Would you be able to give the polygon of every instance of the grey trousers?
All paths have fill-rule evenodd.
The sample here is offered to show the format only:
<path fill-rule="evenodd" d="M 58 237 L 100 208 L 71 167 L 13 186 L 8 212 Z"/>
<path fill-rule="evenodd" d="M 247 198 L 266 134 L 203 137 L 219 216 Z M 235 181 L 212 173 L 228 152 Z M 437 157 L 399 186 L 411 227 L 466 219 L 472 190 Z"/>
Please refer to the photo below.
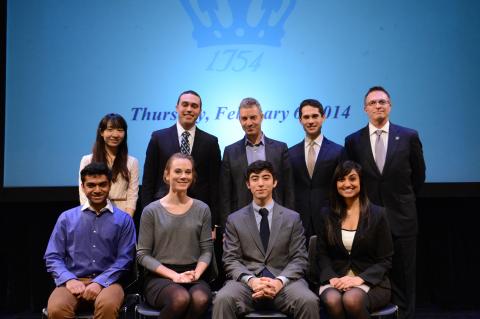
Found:
<path fill-rule="evenodd" d="M 319 298 L 309 289 L 305 280 L 301 279 L 296 281 L 291 282 L 281 290 L 273 300 L 274 307 L 283 313 L 293 316 L 296 319 L 317 319 L 320 317 L 319 308 Z M 230 319 L 245 315 L 254 310 L 254 302 L 252 298 L 252 290 L 245 284 L 241 282 L 229 280 L 225 285 L 217 294 L 213 303 L 213 319 Z"/>

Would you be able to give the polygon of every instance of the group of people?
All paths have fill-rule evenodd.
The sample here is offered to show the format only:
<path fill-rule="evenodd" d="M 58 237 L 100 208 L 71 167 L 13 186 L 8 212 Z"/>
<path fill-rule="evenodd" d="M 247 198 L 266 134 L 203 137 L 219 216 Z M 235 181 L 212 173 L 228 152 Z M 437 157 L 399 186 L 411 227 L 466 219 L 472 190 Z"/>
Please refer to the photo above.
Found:
<path fill-rule="evenodd" d="M 115 318 L 125 296 L 120 281 L 130 268 L 136 251 L 136 262 L 146 270 L 143 295 L 149 304 L 161 310 L 160 318 L 202 318 L 212 303 L 212 293 L 209 284 L 215 259 L 214 242 L 224 251 L 220 263 L 227 280 L 213 300 L 212 318 L 235 318 L 257 309 L 275 309 L 297 318 L 319 318 L 320 302 L 332 318 L 368 318 L 370 312 L 392 302 L 399 305 L 399 318 L 413 318 L 415 306 L 415 276 L 417 224 L 415 198 L 425 179 L 425 166 L 421 143 L 417 132 L 391 123 L 388 119 L 392 104 L 389 93 L 383 87 L 371 87 L 364 97 L 364 109 L 370 121 L 366 127 L 348 136 L 343 147 L 327 139 L 321 129 L 326 118 L 322 103 L 313 99 L 303 100 L 299 108 L 299 120 L 305 132 L 305 139 L 289 149 L 285 143 L 266 137 L 261 127 L 263 115 L 260 103 L 254 98 L 244 98 L 239 105 L 239 120 L 246 137 L 226 147 L 222 159 L 217 138 L 195 126 L 203 106 L 200 96 L 194 91 L 181 92 L 176 105 L 178 120 L 172 127 L 153 132 L 146 152 L 141 194 L 142 211 L 137 244 L 133 220 L 138 196 L 138 161 L 127 153 L 127 123 L 119 114 L 108 114 L 100 122 L 92 154 L 83 157 L 80 166 L 79 192 L 81 205 L 61 214 L 52 233 L 45 255 L 47 269 L 53 276 L 56 286 L 48 301 L 48 313 L 51 318 L 71 318 L 79 308 L 93 306 L 96 318 Z M 320 288 L 313 292 L 304 278 L 309 261 L 318 267 Z M 317 260 L 308 260 L 306 246 L 311 235 L 317 235 Z"/>

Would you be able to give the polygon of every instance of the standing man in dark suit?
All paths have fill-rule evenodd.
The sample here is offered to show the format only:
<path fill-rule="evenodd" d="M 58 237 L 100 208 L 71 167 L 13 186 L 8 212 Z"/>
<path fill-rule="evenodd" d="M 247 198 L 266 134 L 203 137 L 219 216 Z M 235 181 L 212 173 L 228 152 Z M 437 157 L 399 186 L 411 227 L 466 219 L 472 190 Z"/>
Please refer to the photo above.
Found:
<path fill-rule="evenodd" d="M 242 128 L 245 132 L 245 137 L 235 143 L 230 145 L 225 148 L 221 168 L 221 173 L 220 182 L 222 194 L 220 201 L 221 211 L 221 225 L 224 225 L 228 215 L 233 212 L 249 204 L 252 200 L 252 195 L 245 184 L 246 170 L 249 164 L 257 160 L 266 160 L 272 163 L 275 171 L 279 173 L 278 180 L 278 184 L 273 193 L 273 197 L 276 202 L 289 208 L 293 208 L 294 204 L 293 183 L 293 178 L 290 163 L 288 156 L 288 148 L 286 144 L 266 137 L 262 132 L 261 125 L 263 119 L 263 115 L 260 103 L 255 98 L 246 98 L 241 101 L 239 108 L 239 118 Z"/>
<path fill-rule="evenodd" d="M 212 229 L 216 223 L 217 209 L 218 184 L 221 156 L 217 137 L 200 130 L 195 124 L 202 110 L 202 102 L 199 94 L 194 91 L 190 90 L 181 93 L 177 101 L 176 110 L 178 117 L 177 123 L 171 127 L 153 132 L 146 153 L 143 176 L 141 199 L 143 207 L 167 194 L 170 189 L 163 179 L 165 164 L 172 154 L 179 152 L 190 155 L 194 158 L 197 175 L 196 182 L 188 191 L 188 195 L 204 202 L 209 206 L 212 213 Z"/>
<path fill-rule="evenodd" d="M 417 131 L 389 123 L 389 114 L 391 110 L 391 102 L 389 93 L 383 87 L 371 87 L 364 98 L 364 109 L 369 118 L 369 123 L 366 127 L 347 137 L 345 141 L 346 152 L 349 158 L 360 163 L 364 171 L 364 177 L 369 199 L 375 204 L 384 206 L 393 236 L 394 250 L 392 273 L 392 301 L 399 306 L 399 318 L 414 318 L 415 309 L 416 255 L 417 220 L 416 203 L 416 196 L 425 179 L 425 165 L 421 143 Z"/>
<path fill-rule="evenodd" d="M 228 216 L 225 230 L 224 249 L 223 257 L 225 270 L 229 278 L 224 287 L 218 292 L 214 301 L 213 314 L 214 319 L 233 318 L 244 315 L 256 309 L 272 308 L 287 313 L 297 319 L 312 319 L 319 318 L 319 301 L 317 295 L 308 289 L 308 285 L 303 278 L 308 264 L 303 227 L 298 213 L 284 207 L 275 202 L 272 196 L 273 191 L 277 184 L 274 168 L 270 162 L 258 160 L 249 165 L 246 172 L 246 185 L 253 196 L 253 201 L 243 208 Z"/>
<path fill-rule="evenodd" d="M 318 100 L 312 99 L 307 99 L 302 101 L 299 107 L 300 124 L 302 125 L 306 135 L 304 140 L 289 149 L 289 155 L 293 173 L 295 185 L 295 209 L 300 215 L 305 229 L 306 239 L 314 234 L 313 223 L 313 215 L 318 214 L 323 206 L 328 206 L 329 193 L 332 177 L 336 167 L 344 158 L 344 151 L 343 147 L 327 139 L 321 131 L 323 122 L 325 121 L 325 113 L 322 105 Z"/>

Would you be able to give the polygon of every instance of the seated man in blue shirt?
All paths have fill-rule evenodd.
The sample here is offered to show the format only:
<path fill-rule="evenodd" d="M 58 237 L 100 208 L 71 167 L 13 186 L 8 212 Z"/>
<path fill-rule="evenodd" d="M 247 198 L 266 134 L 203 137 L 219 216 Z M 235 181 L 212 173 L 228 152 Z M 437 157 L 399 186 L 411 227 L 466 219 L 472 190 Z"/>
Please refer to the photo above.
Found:
<path fill-rule="evenodd" d="M 45 255 L 47 270 L 52 275 L 57 286 L 51 294 L 48 301 L 48 312 L 49 318 L 74 318 L 76 310 L 93 306 L 95 318 L 116 318 L 124 297 L 124 292 L 118 281 L 127 272 L 132 261 L 135 247 L 135 228 L 132 218 L 126 213 L 111 204 L 108 198 L 111 182 L 111 172 L 104 163 L 93 163 L 86 166 L 81 172 L 82 187 L 88 199 L 88 203 L 63 212 L 58 219 L 50 238 Z"/>

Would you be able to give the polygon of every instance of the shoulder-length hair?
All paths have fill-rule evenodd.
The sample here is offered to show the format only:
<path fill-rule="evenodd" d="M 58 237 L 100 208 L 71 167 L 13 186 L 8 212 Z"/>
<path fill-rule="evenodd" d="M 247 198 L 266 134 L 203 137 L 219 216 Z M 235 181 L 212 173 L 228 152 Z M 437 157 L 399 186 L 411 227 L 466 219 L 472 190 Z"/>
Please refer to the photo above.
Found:
<path fill-rule="evenodd" d="M 96 136 L 96 140 L 93 146 L 92 153 L 92 162 L 101 162 L 108 165 L 107 153 L 104 139 L 101 134 L 106 130 L 109 124 L 113 128 L 121 128 L 125 132 L 123 140 L 118 147 L 116 156 L 111 168 L 112 174 L 112 182 L 116 182 L 118 175 L 121 174 L 123 178 L 127 181 L 127 185 L 130 181 L 130 175 L 127 164 L 128 160 L 127 131 L 127 124 L 125 120 L 121 115 L 114 113 L 109 113 L 102 118 L 98 125 Z"/>
<path fill-rule="evenodd" d="M 330 190 L 330 206 L 332 215 L 327 224 L 327 235 L 329 242 L 334 243 L 335 241 L 335 235 L 334 226 L 341 226 L 342 221 L 344 221 L 347 215 L 347 209 L 345 199 L 338 193 L 337 186 L 337 181 L 345 177 L 353 171 L 357 173 L 359 177 L 360 183 L 359 199 L 360 205 L 360 214 L 359 221 L 363 218 L 365 227 L 368 228 L 369 218 L 370 202 L 367 195 L 365 185 L 362 174 L 362 169 L 361 165 L 353 161 L 348 160 L 338 164 L 333 175 Z M 357 229 L 363 233 L 364 230 Z"/>

